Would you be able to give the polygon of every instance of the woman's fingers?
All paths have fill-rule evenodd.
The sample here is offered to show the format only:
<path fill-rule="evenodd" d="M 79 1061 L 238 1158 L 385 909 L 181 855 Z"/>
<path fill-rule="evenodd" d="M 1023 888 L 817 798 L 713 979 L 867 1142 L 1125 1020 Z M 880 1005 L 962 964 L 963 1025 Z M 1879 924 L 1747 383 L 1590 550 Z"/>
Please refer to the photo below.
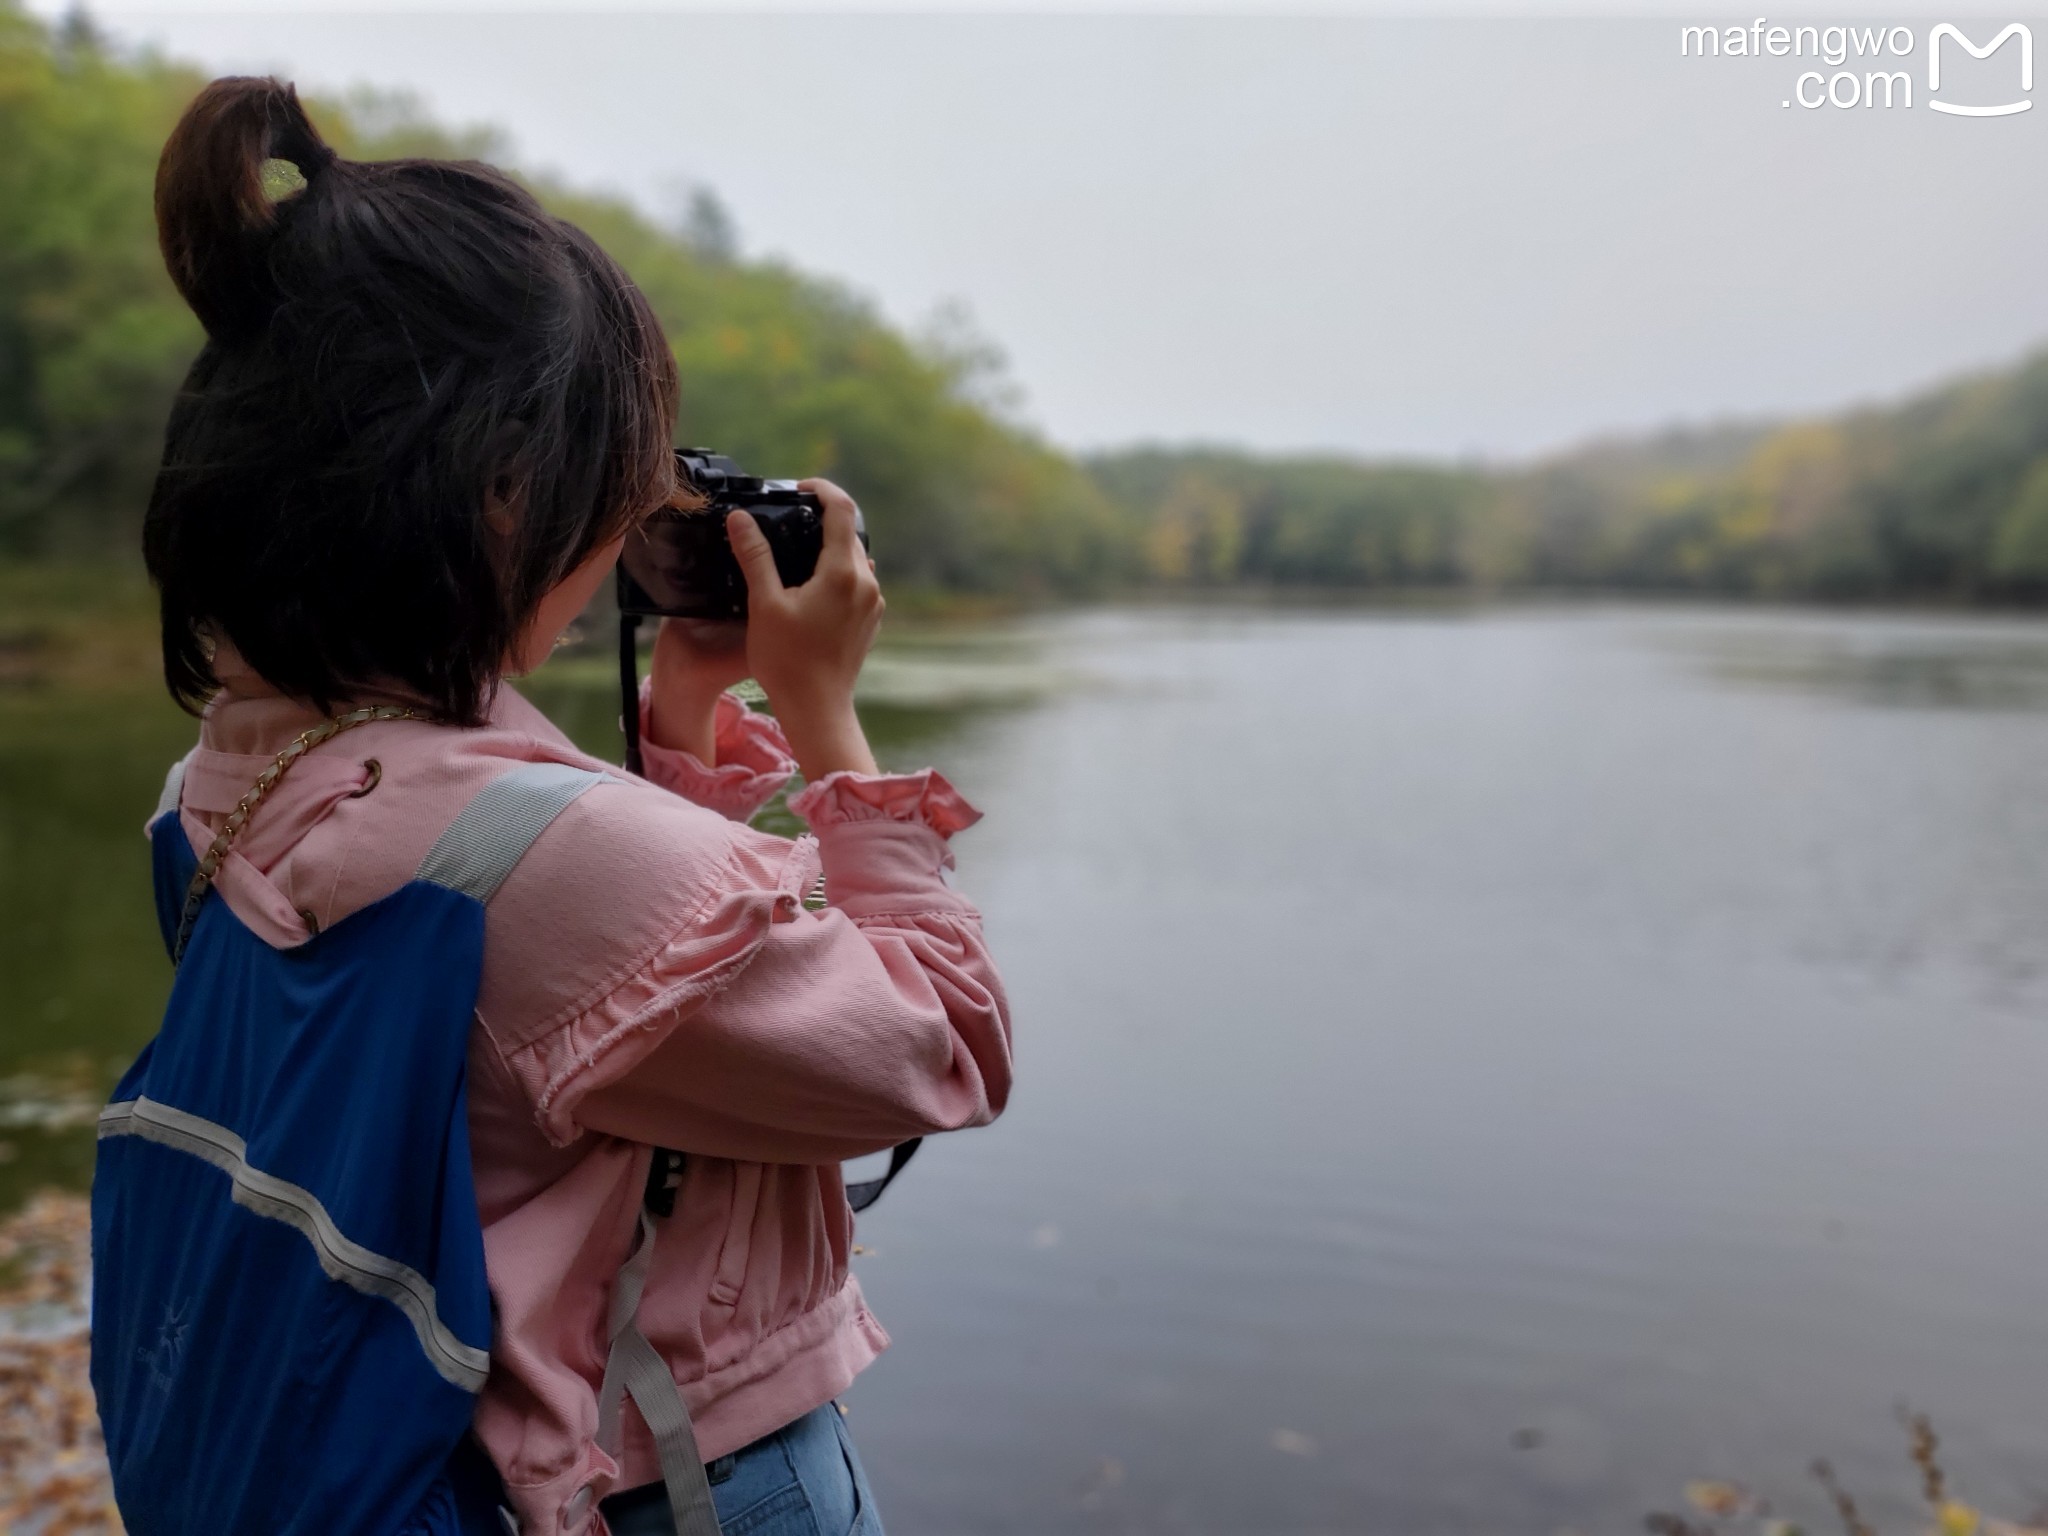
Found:
<path fill-rule="evenodd" d="M 856 566 L 866 557 L 858 538 L 859 517 L 856 503 L 843 489 L 825 479 L 807 479 L 799 483 L 799 488 L 818 496 L 823 508 L 823 534 L 820 564 Z"/>
<path fill-rule="evenodd" d="M 728 539 L 747 585 L 750 605 L 779 596 L 784 590 L 775 562 L 772 547 L 751 514 L 743 510 L 734 510 L 727 515 L 726 524 Z"/>
<path fill-rule="evenodd" d="M 883 612 L 882 592 L 858 535 L 858 511 L 850 496 L 829 481 L 814 479 L 798 482 L 822 511 L 822 544 L 813 577 L 788 591 L 775 582 L 770 553 L 758 528 L 732 530 L 733 546 L 744 561 L 751 555 L 769 565 L 758 579 L 749 565 L 748 653 L 754 676 L 768 694 L 807 778 L 846 768 L 871 771 L 873 760 L 862 739 L 853 703 L 854 686 Z"/>

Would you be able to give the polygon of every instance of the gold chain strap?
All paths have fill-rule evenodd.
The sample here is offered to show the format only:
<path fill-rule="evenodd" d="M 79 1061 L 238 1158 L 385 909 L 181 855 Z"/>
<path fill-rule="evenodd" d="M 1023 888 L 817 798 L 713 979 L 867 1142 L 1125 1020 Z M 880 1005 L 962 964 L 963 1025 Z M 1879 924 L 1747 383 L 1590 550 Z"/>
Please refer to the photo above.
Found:
<path fill-rule="evenodd" d="M 370 706 L 345 713 L 305 730 L 268 765 L 230 813 L 197 866 L 187 890 L 172 956 L 174 965 L 181 961 L 201 906 L 230 847 L 257 808 L 293 764 L 315 747 L 352 728 L 375 721 L 424 718 L 417 710 L 396 706 Z"/>

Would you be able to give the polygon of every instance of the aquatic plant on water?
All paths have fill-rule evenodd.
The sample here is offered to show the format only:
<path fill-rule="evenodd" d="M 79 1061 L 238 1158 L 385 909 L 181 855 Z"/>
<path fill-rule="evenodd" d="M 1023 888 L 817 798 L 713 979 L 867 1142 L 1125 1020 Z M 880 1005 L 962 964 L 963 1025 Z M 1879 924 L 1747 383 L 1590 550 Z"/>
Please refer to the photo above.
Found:
<path fill-rule="evenodd" d="M 2048 1509 L 2023 1524 L 1992 1517 L 1954 1496 L 1938 1455 L 1940 1442 L 1929 1417 L 1902 1404 L 1896 1414 L 1908 1437 L 1908 1454 L 1918 1473 L 1931 1523 L 1920 1528 L 1928 1536 L 2048 1536 Z M 1642 1523 L 1651 1536 L 1723 1536 L 1735 1532 L 1756 1532 L 1760 1536 L 1814 1536 L 1777 1515 L 1768 1501 L 1740 1484 L 1715 1479 L 1690 1482 L 1683 1492 L 1691 1513 L 1653 1512 Z M 1810 1465 L 1810 1473 L 1823 1489 L 1846 1536 L 1880 1536 L 1827 1459 L 1817 1458 Z"/>

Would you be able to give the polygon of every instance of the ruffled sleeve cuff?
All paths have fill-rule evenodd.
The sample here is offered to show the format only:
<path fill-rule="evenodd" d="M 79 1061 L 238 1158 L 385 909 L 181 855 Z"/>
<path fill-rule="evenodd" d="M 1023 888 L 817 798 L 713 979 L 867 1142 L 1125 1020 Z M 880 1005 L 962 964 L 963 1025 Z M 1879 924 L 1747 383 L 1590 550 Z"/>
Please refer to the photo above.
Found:
<path fill-rule="evenodd" d="M 790 801 L 790 808 L 821 835 L 834 828 L 855 823 L 895 822 L 923 825 L 944 838 L 974 825 L 983 815 L 936 770 L 926 769 L 907 775 L 870 775 L 847 771 L 833 773 L 810 785 Z"/>
<path fill-rule="evenodd" d="M 861 924 L 946 913 L 964 917 L 978 917 L 972 904 L 952 888 L 946 874 L 955 863 L 947 838 L 981 819 L 981 814 L 934 769 L 905 775 L 832 774 L 807 787 L 789 805 L 812 826 L 820 849 L 828 904 Z"/>
<path fill-rule="evenodd" d="M 715 735 L 716 767 L 708 767 L 690 751 L 660 746 L 648 738 L 652 679 L 643 679 L 639 698 L 643 774 L 650 782 L 736 821 L 746 822 L 784 788 L 797 768 L 780 725 L 770 716 L 754 711 L 732 693 L 721 694 L 716 706 Z"/>

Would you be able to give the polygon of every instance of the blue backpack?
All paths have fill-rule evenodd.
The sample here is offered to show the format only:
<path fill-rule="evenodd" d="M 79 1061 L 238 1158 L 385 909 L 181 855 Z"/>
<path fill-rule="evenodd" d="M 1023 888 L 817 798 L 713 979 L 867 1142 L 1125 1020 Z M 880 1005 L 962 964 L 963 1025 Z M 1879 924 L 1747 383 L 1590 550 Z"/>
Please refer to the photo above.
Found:
<path fill-rule="evenodd" d="M 290 950 L 276 950 L 241 924 L 224 900 L 204 901 L 180 956 L 176 939 L 197 863 L 179 821 L 176 770 L 151 831 L 158 916 L 177 967 L 162 1029 L 124 1076 L 101 1117 L 92 1203 L 92 1374 L 120 1513 L 131 1536 L 446 1536 L 516 1530 L 488 1463 L 467 1433 L 489 1366 L 492 1317 L 467 1135 L 466 1061 L 483 951 L 485 904 L 544 828 L 605 775 L 560 764 L 520 765 L 484 789 L 440 838 L 408 884 Z M 620 1397 L 630 1392 L 653 1432 L 680 1533 L 717 1536 L 709 1489 L 674 1379 L 634 1321 L 654 1227 L 644 1212 L 639 1244 L 614 1288 L 599 1440 L 616 1451 Z"/>

